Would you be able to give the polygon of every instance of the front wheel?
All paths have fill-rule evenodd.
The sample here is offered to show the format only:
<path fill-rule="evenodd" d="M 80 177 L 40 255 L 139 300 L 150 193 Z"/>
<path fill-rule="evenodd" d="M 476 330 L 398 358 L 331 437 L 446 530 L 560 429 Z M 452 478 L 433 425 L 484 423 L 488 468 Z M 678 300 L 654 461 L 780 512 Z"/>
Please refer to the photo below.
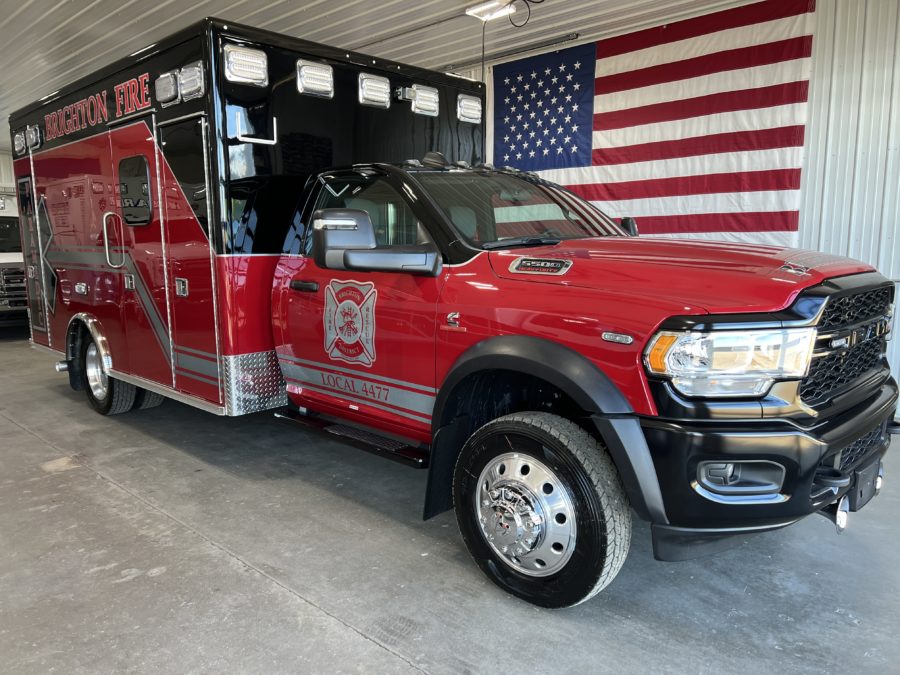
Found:
<path fill-rule="evenodd" d="M 89 403 L 96 411 L 104 415 L 111 415 L 123 413 L 131 410 L 135 402 L 136 386 L 111 377 L 107 374 L 102 362 L 102 356 L 92 337 L 86 336 L 82 343 L 82 351 L 81 356 L 82 370 L 81 374 L 83 386 L 86 392 Z"/>
<path fill-rule="evenodd" d="M 504 416 L 483 426 L 465 443 L 454 472 L 454 502 L 460 531 L 472 557 L 486 574 L 504 590 L 540 606 L 558 608 L 576 605 L 596 595 L 614 579 L 625 561 L 631 540 L 631 511 L 612 460 L 600 443 L 573 422 L 548 413 L 526 412 Z"/>

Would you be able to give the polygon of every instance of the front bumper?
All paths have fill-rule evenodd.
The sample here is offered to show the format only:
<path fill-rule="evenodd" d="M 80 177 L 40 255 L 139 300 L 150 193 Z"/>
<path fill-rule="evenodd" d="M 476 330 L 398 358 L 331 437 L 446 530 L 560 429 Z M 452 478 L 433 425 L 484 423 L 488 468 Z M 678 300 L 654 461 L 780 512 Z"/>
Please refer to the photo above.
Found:
<path fill-rule="evenodd" d="M 641 425 L 655 468 L 667 522 L 652 521 L 655 557 L 665 560 L 686 559 L 725 547 L 733 536 L 778 529 L 830 506 L 856 487 L 852 480 L 856 469 L 869 464 L 885 453 L 890 442 L 886 427 L 895 413 L 898 396 L 897 383 L 889 378 L 867 399 L 835 416 L 807 428 L 790 419 L 733 420 L 702 421 L 641 418 Z M 784 468 L 783 481 L 775 493 L 755 498 L 733 498 L 705 490 L 698 476 L 700 462 L 738 462 L 747 460 L 772 462 Z M 851 447 L 862 449 L 841 469 L 851 482 L 823 490 L 823 466 L 833 462 L 837 454 Z"/>

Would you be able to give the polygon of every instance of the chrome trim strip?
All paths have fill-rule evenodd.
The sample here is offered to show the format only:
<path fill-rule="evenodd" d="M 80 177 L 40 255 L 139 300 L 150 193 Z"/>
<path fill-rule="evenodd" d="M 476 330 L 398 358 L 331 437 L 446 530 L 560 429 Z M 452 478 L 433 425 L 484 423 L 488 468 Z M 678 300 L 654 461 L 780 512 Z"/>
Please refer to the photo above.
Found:
<path fill-rule="evenodd" d="M 165 202 L 163 198 L 164 194 L 161 175 L 160 164 L 165 158 L 160 146 L 157 123 L 155 113 L 152 117 L 153 130 L 152 134 L 156 157 L 157 202 L 159 206 L 160 240 L 164 278 L 164 285 L 166 304 L 166 325 L 169 348 L 169 358 L 172 387 L 176 387 L 175 360 L 173 349 L 172 323 L 172 306 L 168 267 L 168 252 L 167 248 Z"/>
<path fill-rule="evenodd" d="M 155 115 L 157 109 L 153 108 L 144 109 L 123 117 L 112 120 L 107 122 L 107 130 L 112 127 L 117 127 L 121 125 L 126 125 L 135 120 L 148 115 Z"/>
<path fill-rule="evenodd" d="M 161 122 L 157 126 L 157 128 L 162 128 L 187 120 L 197 117 L 205 117 L 206 113 L 202 111 L 187 114 Z"/>
<path fill-rule="evenodd" d="M 31 187 L 33 207 L 33 222 L 37 239 L 37 245 L 41 267 L 39 276 L 41 293 L 44 306 L 44 314 L 46 333 L 48 340 L 48 345 L 52 347 L 51 323 L 49 309 L 49 305 L 47 297 L 44 270 L 45 272 L 45 264 L 43 246 L 41 245 L 39 215 L 37 196 L 36 176 L 32 149 L 28 148 L 29 163 L 31 172 Z"/>
<path fill-rule="evenodd" d="M 31 338 L 29 341 L 29 346 L 33 349 L 37 351 L 43 352 L 57 357 L 61 356 L 65 358 L 67 356 L 65 353 L 41 344 L 35 342 Z"/>
<path fill-rule="evenodd" d="M 370 379 L 374 381 L 406 387 L 411 389 L 415 389 L 433 395 L 437 393 L 438 389 L 422 385 L 415 383 L 387 377 L 373 375 L 367 372 L 363 373 L 331 364 L 297 358 L 278 353 L 278 357 L 280 361 L 288 361 L 326 370 L 331 370 L 346 374 L 363 379 Z"/>
<path fill-rule="evenodd" d="M 129 375 L 118 371 L 113 370 L 108 374 L 120 380 L 159 394 L 190 406 L 218 415 L 224 416 L 226 413 L 224 407 L 216 405 L 202 399 L 179 392 L 158 383 L 136 376 Z"/>
<path fill-rule="evenodd" d="M 200 118 L 203 149 L 203 159 L 206 195 L 207 225 L 207 234 L 210 258 L 211 281 L 214 336 L 216 351 L 217 374 L 219 394 L 219 402 L 224 404 L 224 386 L 222 374 L 222 347 L 219 326 L 218 287 L 215 242 L 213 235 L 213 218 L 212 203 L 210 198 L 211 182 L 208 147 L 208 121 L 205 114 Z"/>

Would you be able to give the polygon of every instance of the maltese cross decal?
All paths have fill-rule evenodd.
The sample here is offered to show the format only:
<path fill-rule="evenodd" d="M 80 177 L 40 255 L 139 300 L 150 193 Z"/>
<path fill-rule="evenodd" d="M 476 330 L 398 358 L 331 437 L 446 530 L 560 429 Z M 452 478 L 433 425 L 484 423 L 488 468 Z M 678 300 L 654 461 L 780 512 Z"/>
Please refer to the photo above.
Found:
<path fill-rule="evenodd" d="M 374 341 L 375 329 L 375 312 L 377 292 L 373 283 L 365 283 L 333 280 L 327 285 L 325 293 L 324 326 L 324 348 L 330 359 L 371 366 L 376 358 Z"/>

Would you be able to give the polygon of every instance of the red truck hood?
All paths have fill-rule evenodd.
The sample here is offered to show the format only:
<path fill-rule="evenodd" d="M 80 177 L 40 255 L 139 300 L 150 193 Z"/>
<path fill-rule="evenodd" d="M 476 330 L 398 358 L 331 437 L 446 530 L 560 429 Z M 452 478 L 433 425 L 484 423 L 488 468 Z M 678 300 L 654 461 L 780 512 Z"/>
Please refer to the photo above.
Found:
<path fill-rule="evenodd" d="M 594 288 L 618 294 L 654 297 L 705 309 L 711 313 L 775 311 L 790 305 L 801 290 L 820 283 L 826 278 L 871 271 L 871 266 L 851 259 L 796 249 L 738 243 L 672 239 L 611 237 L 565 241 L 557 245 L 489 252 L 491 264 L 496 274 L 502 278 Z M 536 274 L 516 270 L 516 259 L 571 260 L 571 266 L 563 274 Z M 788 264 L 794 271 L 783 269 Z"/>

